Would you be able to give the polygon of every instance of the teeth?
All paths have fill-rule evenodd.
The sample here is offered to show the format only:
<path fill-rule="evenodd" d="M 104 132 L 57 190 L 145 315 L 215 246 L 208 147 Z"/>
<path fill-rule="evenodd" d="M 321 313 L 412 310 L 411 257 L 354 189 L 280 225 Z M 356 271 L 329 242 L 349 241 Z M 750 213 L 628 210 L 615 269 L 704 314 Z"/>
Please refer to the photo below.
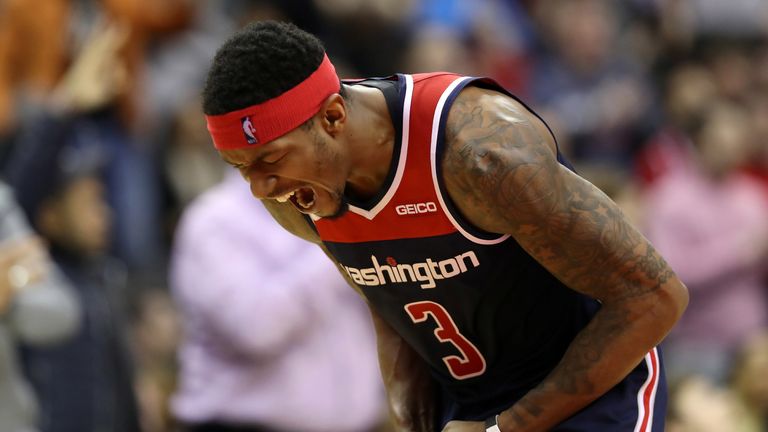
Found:
<path fill-rule="evenodd" d="M 314 197 L 310 202 L 306 203 L 299 201 L 299 203 L 303 208 L 307 209 L 311 207 L 314 203 Z"/>
<path fill-rule="evenodd" d="M 295 193 L 295 191 L 292 191 L 282 196 L 275 198 L 277 201 L 282 203 L 287 202 L 289 198 L 293 196 Z"/>

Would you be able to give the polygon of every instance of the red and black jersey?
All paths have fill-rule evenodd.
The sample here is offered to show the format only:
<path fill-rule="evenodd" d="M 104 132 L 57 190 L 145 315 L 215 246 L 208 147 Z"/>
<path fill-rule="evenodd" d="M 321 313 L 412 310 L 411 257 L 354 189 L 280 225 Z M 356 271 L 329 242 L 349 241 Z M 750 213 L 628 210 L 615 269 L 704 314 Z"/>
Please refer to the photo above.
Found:
<path fill-rule="evenodd" d="M 397 136 L 389 175 L 379 194 L 367 202 L 348 201 L 349 210 L 339 217 L 314 219 L 316 230 L 331 253 L 361 289 L 373 307 L 427 362 L 442 391 L 443 403 L 442 422 L 452 419 L 481 419 L 507 408 L 542 380 L 556 365 L 575 336 L 589 321 L 599 307 L 597 302 L 566 287 L 521 248 L 511 236 L 485 232 L 475 227 L 461 216 L 447 194 L 442 175 L 441 160 L 444 149 L 445 123 L 451 104 L 466 85 L 482 86 L 509 94 L 491 80 L 466 77 L 446 73 L 397 76 L 346 83 L 379 87 L 385 95 Z M 637 408 L 637 400 L 629 400 L 630 404 Z"/>

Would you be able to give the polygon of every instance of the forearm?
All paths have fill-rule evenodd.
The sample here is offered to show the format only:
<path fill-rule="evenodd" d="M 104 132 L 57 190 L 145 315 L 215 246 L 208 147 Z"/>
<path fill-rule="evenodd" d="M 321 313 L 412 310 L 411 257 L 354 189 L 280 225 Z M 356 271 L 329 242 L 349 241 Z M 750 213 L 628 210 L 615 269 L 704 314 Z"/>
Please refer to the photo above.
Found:
<path fill-rule="evenodd" d="M 545 431 L 560 423 L 608 391 L 630 373 L 650 350 L 660 342 L 678 318 L 681 311 L 678 299 L 664 299 L 666 292 L 662 292 L 625 303 L 604 305 L 589 324 L 575 338 L 559 364 L 544 380 L 509 409 L 500 414 L 499 423 L 503 432 Z"/>
<path fill-rule="evenodd" d="M 385 323 L 376 313 L 372 312 L 373 321 L 377 335 L 377 345 L 382 378 L 386 389 L 390 410 L 390 414 L 395 430 L 405 432 L 430 432 L 435 430 L 434 421 L 434 389 L 432 379 L 425 363 L 408 344 Z"/>

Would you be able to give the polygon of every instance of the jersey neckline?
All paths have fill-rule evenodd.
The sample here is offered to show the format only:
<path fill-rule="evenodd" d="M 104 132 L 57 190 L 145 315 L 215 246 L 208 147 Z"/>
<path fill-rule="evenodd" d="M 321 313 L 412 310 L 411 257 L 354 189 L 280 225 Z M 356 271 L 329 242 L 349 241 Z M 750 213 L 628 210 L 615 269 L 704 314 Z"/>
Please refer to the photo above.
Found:
<path fill-rule="evenodd" d="M 382 186 L 374 196 L 365 200 L 359 200 L 345 196 L 350 211 L 372 220 L 380 210 L 384 208 L 397 189 L 404 167 L 407 150 L 408 121 L 410 97 L 412 90 L 412 79 L 409 75 L 397 74 L 389 77 L 374 78 L 344 83 L 352 85 L 362 85 L 379 89 L 384 96 L 395 132 L 392 155 L 388 172 Z"/>

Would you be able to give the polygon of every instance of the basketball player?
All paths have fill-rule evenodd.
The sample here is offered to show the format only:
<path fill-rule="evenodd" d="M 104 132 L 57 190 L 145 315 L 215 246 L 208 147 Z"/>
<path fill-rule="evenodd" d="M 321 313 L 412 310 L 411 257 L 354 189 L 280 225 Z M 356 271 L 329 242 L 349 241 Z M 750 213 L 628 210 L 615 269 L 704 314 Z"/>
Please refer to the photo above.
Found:
<path fill-rule="evenodd" d="M 287 230 L 321 245 L 368 301 L 377 329 L 382 374 L 389 394 L 392 415 L 401 431 L 662 431 L 666 398 L 664 378 L 658 345 L 681 315 L 687 303 L 687 290 L 656 251 L 628 222 L 610 199 L 572 171 L 557 149 L 554 137 L 540 118 L 493 81 L 441 72 L 341 82 L 317 38 L 291 25 L 264 21 L 247 26 L 223 45 L 215 57 L 204 92 L 204 110 L 214 143 L 224 160 L 240 170 L 252 190 Z"/>

